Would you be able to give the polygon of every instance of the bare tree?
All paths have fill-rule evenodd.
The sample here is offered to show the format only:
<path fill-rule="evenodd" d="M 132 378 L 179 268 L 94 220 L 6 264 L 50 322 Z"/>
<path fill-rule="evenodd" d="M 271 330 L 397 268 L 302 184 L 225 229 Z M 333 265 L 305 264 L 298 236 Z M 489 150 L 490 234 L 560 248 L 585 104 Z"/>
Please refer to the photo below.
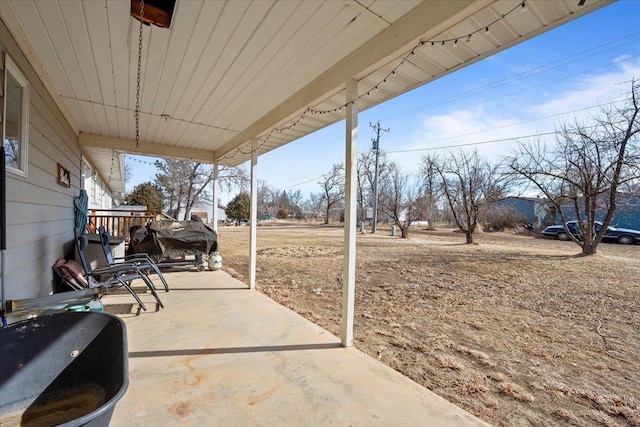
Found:
<path fill-rule="evenodd" d="M 375 151 L 367 151 L 360 154 L 357 163 L 357 198 L 359 214 L 359 218 L 362 222 L 366 217 L 366 212 L 369 207 L 373 207 L 375 164 Z M 392 172 L 392 167 L 384 151 L 380 151 L 379 155 L 378 170 L 378 188 L 381 188 Z"/>
<path fill-rule="evenodd" d="M 305 219 L 310 220 L 317 220 L 320 215 L 320 212 L 323 210 L 322 205 L 322 193 L 311 193 L 309 198 L 301 202 L 301 207 L 302 213 Z"/>
<path fill-rule="evenodd" d="M 393 220 L 396 225 L 401 229 L 401 238 L 408 238 L 409 234 L 409 229 L 412 223 L 420 219 L 424 214 L 424 197 L 421 193 L 419 183 L 413 183 L 411 175 L 407 174 L 403 174 L 399 167 L 393 163 L 389 163 L 389 174 L 380 189 L 379 194 L 379 207 L 381 211 Z"/>
<path fill-rule="evenodd" d="M 344 199 L 344 166 L 341 162 L 340 164 L 334 164 L 329 172 L 323 176 L 322 180 L 318 182 L 322 187 L 321 203 L 323 204 L 325 211 L 325 224 L 328 224 L 330 219 L 330 214 L 331 208 L 335 206 Z"/>
<path fill-rule="evenodd" d="M 257 196 L 257 201 L 260 213 L 261 214 L 267 214 L 275 217 L 275 207 L 276 201 L 277 191 L 272 188 L 268 185 L 266 181 L 260 180 L 258 181 Z"/>
<path fill-rule="evenodd" d="M 297 219 L 302 219 L 303 217 L 302 207 L 303 197 L 301 190 L 296 190 L 288 194 L 290 215 Z"/>
<path fill-rule="evenodd" d="M 439 217 L 438 203 L 440 198 L 440 190 L 437 181 L 438 176 L 434 165 L 437 160 L 437 157 L 433 155 L 426 155 L 421 158 L 420 173 L 423 183 L 423 199 L 424 219 L 429 222 L 429 227 L 433 228 Z"/>
<path fill-rule="evenodd" d="M 155 165 L 158 170 L 155 177 L 155 182 L 163 191 L 169 212 L 175 217 L 183 207 L 184 209 L 184 220 L 188 219 L 193 206 L 200 201 L 200 198 L 208 195 L 207 188 L 214 178 L 214 171 L 212 166 L 200 162 L 170 159 L 155 161 Z M 246 178 L 246 173 L 241 167 L 223 167 L 219 170 L 218 181 L 221 186 L 229 190 L 235 187 L 241 187 Z"/>
<path fill-rule="evenodd" d="M 455 222 L 461 231 L 465 233 L 467 245 L 473 243 L 473 235 L 477 228 L 482 210 L 502 196 L 507 187 L 507 181 L 500 181 L 499 167 L 492 165 L 485 160 L 481 159 L 476 150 L 471 153 L 460 151 L 457 155 L 450 152 L 441 163 L 432 157 L 431 162 L 439 178 L 438 183 L 449 206 Z"/>
<path fill-rule="evenodd" d="M 599 115 L 592 120 L 592 124 L 576 123 L 571 126 L 564 124 L 558 132 L 556 144 L 552 147 L 539 140 L 529 145 L 521 144 L 518 151 L 509 158 L 509 165 L 512 172 L 546 196 L 559 215 L 569 237 L 582 248 L 582 254 L 590 255 L 595 253 L 616 210 L 620 190 L 632 190 L 640 180 L 640 145 L 638 139 L 640 132 L 640 85 L 633 79 L 630 94 L 622 103 L 611 104 L 602 108 Z M 568 229 L 566 223 L 569 216 L 573 217 L 580 223 L 580 236 L 574 236 Z M 599 211 L 604 212 L 601 227 L 596 226 L 596 216 Z"/>

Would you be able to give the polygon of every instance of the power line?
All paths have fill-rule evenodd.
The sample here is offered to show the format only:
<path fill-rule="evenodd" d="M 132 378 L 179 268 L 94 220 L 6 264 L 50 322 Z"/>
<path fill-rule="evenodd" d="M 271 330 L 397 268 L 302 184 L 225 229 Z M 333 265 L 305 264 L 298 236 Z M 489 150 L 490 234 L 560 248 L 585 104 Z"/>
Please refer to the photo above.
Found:
<path fill-rule="evenodd" d="M 449 137 L 430 141 L 425 144 L 445 141 L 491 131 L 551 118 L 589 110 L 594 108 L 603 107 L 616 104 L 625 101 L 613 101 L 606 103 L 590 106 L 555 114 L 509 124 L 501 126 Z M 385 153 L 389 154 L 435 150 L 464 147 L 469 146 L 483 145 L 493 143 L 509 141 L 528 138 L 535 136 L 544 136 L 557 134 L 557 131 L 543 133 L 538 133 L 534 135 L 517 136 L 508 138 L 481 141 L 470 143 L 456 144 L 443 146 L 433 147 L 409 148 L 401 150 L 386 151 Z M 320 175 L 304 181 L 277 188 L 284 190 L 297 187 L 320 179 L 324 175 Z"/>
<path fill-rule="evenodd" d="M 467 91 L 454 95 L 398 113 L 383 117 L 383 119 L 390 119 L 414 113 L 426 109 L 447 103 L 454 100 L 458 100 L 502 85 L 520 80 L 558 68 L 595 55 L 597 53 L 567 62 L 566 58 L 573 58 L 598 49 L 604 48 L 613 43 L 633 37 L 638 36 L 640 32 L 637 32 L 586 50 L 571 56 L 554 61 L 503 79 L 497 80 Z M 611 63 L 604 65 L 564 77 L 562 79 L 551 81 L 554 82 L 576 76 L 595 69 L 613 65 Z M 625 46 L 638 40 L 632 40 L 615 47 Z M 630 57 L 626 58 L 622 61 L 624 61 L 638 57 L 638 55 Z M 502 95 L 506 96 L 522 92 L 522 91 Z M 535 86 L 524 90 L 534 89 L 540 86 Z M 609 48 L 606 52 L 610 52 Z M 552 65 L 553 67 L 547 68 Z"/>
<path fill-rule="evenodd" d="M 612 105 L 623 102 L 624 100 L 619 101 L 613 101 L 606 103 L 596 105 L 573 110 L 555 114 L 522 121 L 508 124 L 501 126 L 483 129 L 478 131 L 471 132 L 464 134 L 456 135 L 427 142 L 425 144 L 445 141 L 492 131 L 520 125 L 537 121 L 565 115 L 579 112 L 601 107 Z M 421 148 L 415 150 L 423 150 Z M 412 149 L 408 149 L 404 151 L 411 150 Z M 393 153 L 394 151 L 387 153 Z"/>
<path fill-rule="evenodd" d="M 284 187 L 279 188 L 279 189 L 284 190 L 292 188 L 305 184 L 315 181 L 323 177 L 323 175 L 321 175 L 319 176 L 306 181 L 294 184 Z"/>
<path fill-rule="evenodd" d="M 388 151 L 385 153 L 390 154 L 412 152 L 426 151 L 444 149 L 456 148 L 461 147 L 482 145 L 487 144 L 499 142 L 511 141 L 521 139 L 543 136 L 552 135 L 559 133 L 559 131 L 551 131 L 553 132 L 539 133 L 528 135 L 505 138 L 468 143 L 456 144 L 445 146 L 433 147 L 429 147 L 412 149 L 400 150 Z"/>

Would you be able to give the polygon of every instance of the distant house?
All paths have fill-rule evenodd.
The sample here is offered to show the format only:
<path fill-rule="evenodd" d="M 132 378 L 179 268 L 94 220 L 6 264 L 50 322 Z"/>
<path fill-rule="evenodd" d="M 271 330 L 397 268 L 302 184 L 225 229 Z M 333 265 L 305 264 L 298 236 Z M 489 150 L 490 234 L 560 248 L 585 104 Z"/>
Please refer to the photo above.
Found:
<path fill-rule="evenodd" d="M 610 225 L 616 227 L 621 228 L 640 229 L 640 196 L 628 193 L 618 193 L 617 206 L 616 211 L 613 216 Z M 561 206 L 567 221 L 576 219 L 575 211 L 572 203 L 566 203 Z M 606 214 L 606 203 L 604 200 L 598 204 L 602 207 L 596 211 L 596 220 L 602 221 Z M 556 223 L 560 223 L 560 214 L 556 215 Z"/>
<path fill-rule="evenodd" d="M 206 223 L 212 223 L 213 219 L 213 205 L 211 201 L 203 199 L 203 200 L 195 204 L 191 210 L 188 216 L 194 215 L 198 216 Z M 227 219 L 226 214 L 226 206 L 218 206 L 217 209 L 218 217 L 218 221 L 224 221 Z M 184 208 L 180 208 L 178 215 L 175 219 L 182 220 L 184 217 L 185 212 Z"/>
<path fill-rule="evenodd" d="M 527 223 L 529 223 L 536 227 L 540 226 L 549 221 L 549 215 L 548 202 L 546 199 L 526 197 L 514 197 L 507 197 L 495 202 L 493 206 L 512 208 L 515 213 L 524 217 Z M 551 219 L 551 223 L 555 220 Z"/>
<path fill-rule="evenodd" d="M 494 203 L 493 206 L 507 207 L 512 208 L 514 212 L 523 216 L 527 222 L 537 227 L 549 224 L 558 224 L 561 222 L 560 215 L 554 211 L 556 210 L 547 199 L 524 197 L 508 197 Z M 640 229 L 640 196 L 626 193 L 621 193 L 618 198 L 617 207 L 611 222 L 612 226 L 623 228 Z M 565 219 L 568 221 L 576 219 L 573 203 L 568 203 L 562 204 L 562 209 L 565 215 Z M 601 202 L 603 207 L 596 212 L 596 219 L 602 221 L 606 214 L 605 203 Z"/>

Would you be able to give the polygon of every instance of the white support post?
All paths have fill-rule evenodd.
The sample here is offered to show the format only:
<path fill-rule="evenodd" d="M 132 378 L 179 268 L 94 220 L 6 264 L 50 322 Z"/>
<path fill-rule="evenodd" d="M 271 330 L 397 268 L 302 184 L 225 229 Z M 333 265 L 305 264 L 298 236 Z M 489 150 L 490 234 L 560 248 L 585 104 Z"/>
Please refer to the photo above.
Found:
<path fill-rule="evenodd" d="M 356 174 L 357 148 L 357 121 L 358 111 L 356 102 L 358 81 L 351 80 L 346 83 L 346 137 L 345 146 L 346 150 L 345 163 L 345 210 L 343 280 L 342 324 L 341 329 L 341 344 L 345 347 L 353 346 L 354 305 L 355 295 L 356 227 Z"/>
<path fill-rule="evenodd" d="M 253 139 L 251 145 L 251 176 L 250 219 L 250 241 L 249 272 L 250 276 L 249 283 L 250 289 L 255 289 L 256 283 L 256 265 L 257 243 L 257 163 L 257 140 Z"/>
<path fill-rule="evenodd" d="M 212 206 L 213 211 L 212 212 L 212 217 L 213 229 L 217 234 L 218 230 L 218 223 L 219 219 L 218 208 L 218 181 L 219 165 L 216 161 L 213 166 L 212 196 Z"/>

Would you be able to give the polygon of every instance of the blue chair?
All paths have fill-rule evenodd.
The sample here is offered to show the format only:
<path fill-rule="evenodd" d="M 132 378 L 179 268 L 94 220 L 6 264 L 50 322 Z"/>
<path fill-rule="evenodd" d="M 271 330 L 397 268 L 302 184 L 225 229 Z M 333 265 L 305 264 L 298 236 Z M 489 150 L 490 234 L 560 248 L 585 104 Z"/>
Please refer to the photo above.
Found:
<path fill-rule="evenodd" d="M 169 292 L 169 286 L 158 266 L 146 253 L 139 253 L 122 257 L 114 258 L 111 252 L 110 247 L 111 236 L 110 235 L 104 226 L 100 226 L 99 229 L 100 240 L 107 263 L 107 265 L 113 267 L 127 265 L 134 266 L 145 273 L 151 270 L 159 277 L 163 284 L 166 292 Z"/>
<path fill-rule="evenodd" d="M 141 279 L 147 286 L 154 297 L 159 307 L 164 308 L 162 303 L 156 292 L 154 285 L 145 273 L 133 265 L 111 266 L 92 270 L 86 256 L 86 249 L 88 244 L 88 240 L 86 236 L 80 234 L 77 228 L 74 230 L 76 234 L 75 242 L 89 288 L 103 288 L 108 289 L 122 286 L 135 298 L 140 308 L 147 311 L 146 307 L 140 298 L 130 285 L 131 281 L 135 279 Z M 105 280 L 100 280 L 104 276 L 108 278 Z"/>

